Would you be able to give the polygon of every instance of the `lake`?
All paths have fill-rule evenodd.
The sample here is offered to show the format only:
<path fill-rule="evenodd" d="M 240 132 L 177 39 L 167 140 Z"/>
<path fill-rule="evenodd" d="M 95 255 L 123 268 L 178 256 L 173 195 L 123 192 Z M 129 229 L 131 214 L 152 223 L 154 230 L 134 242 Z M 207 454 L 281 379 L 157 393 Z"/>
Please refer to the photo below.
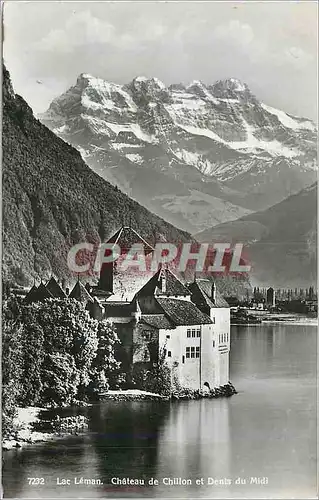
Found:
<path fill-rule="evenodd" d="M 317 331 L 316 324 L 294 324 L 266 324 L 254 326 L 233 326 L 231 332 L 231 380 L 239 393 L 230 398 L 182 402 L 108 402 L 82 410 L 90 419 L 89 430 L 86 435 L 5 452 L 5 463 L 3 475 L 4 498 L 101 498 L 105 497 L 208 498 L 316 498 L 316 367 Z M 115 484 L 124 478 L 144 481 L 145 485 Z M 28 478 L 44 478 L 45 486 L 28 485 Z M 102 485 L 81 484 L 81 478 L 100 480 Z M 70 479 L 70 485 L 56 485 L 63 479 Z"/>

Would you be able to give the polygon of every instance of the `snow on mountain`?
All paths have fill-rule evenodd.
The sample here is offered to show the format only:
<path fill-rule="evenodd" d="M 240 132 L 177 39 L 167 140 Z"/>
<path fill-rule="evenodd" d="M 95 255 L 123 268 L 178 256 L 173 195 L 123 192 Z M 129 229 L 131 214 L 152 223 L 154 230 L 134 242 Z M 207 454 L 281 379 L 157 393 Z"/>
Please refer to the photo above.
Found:
<path fill-rule="evenodd" d="M 300 118 L 293 118 L 284 112 L 276 109 L 270 106 L 268 106 L 262 103 L 260 106 L 268 112 L 275 115 L 285 127 L 290 128 L 294 130 L 303 129 L 309 130 L 315 132 L 316 130 L 314 123 L 309 120 Z"/>
<path fill-rule="evenodd" d="M 159 79 L 139 76 L 127 85 L 120 85 L 83 73 L 78 78 L 76 84 L 54 100 L 40 119 L 58 135 L 78 148 L 90 167 L 104 178 L 118 185 L 121 189 L 156 213 L 182 228 L 195 232 L 207 227 L 207 212 L 216 209 L 216 217 L 210 217 L 215 223 L 224 222 L 276 203 L 314 181 L 317 167 L 316 126 L 310 120 L 294 117 L 258 101 L 246 84 L 234 78 L 218 81 L 211 85 L 195 80 L 188 85 L 174 84 L 167 87 Z M 194 192 L 202 194 L 202 198 L 194 197 Z"/>

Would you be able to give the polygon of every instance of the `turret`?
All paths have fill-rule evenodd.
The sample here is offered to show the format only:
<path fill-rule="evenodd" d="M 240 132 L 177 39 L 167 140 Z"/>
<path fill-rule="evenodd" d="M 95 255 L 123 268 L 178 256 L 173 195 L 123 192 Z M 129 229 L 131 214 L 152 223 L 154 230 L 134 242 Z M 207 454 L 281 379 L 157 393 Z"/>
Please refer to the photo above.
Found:
<path fill-rule="evenodd" d="M 215 282 L 213 282 L 211 288 L 211 299 L 214 304 L 216 301 L 216 287 Z"/>
<path fill-rule="evenodd" d="M 164 295 L 165 294 L 167 290 L 167 286 L 166 269 L 163 269 L 161 273 L 161 291 Z"/>
<path fill-rule="evenodd" d="M 138 300 L 135 298 L 133 302 L 134 309 L 133 310 L 131 314 L 131 315 L 135 320 L 137 324 L 141 318 L 141 311 L 140 307 L 138 303 Z"/>

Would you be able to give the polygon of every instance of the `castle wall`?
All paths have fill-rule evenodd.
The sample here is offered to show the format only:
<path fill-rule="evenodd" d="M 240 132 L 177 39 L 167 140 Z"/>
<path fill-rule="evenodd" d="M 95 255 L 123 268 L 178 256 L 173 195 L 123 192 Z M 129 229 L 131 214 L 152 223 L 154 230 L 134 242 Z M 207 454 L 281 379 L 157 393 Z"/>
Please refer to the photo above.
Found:
<path fill-rule="evenodd" d="M 211 318 L 214 324 L 191 326 L 179 326 L 173 330 L 159 330 L 159 348 L 166 349 L 166 362 L 173 370 L 173 376 L 181 386 L 193 389 L 204 389 L 204 384 L 207 383 L 211 389 L 227 384 L 229 380 L 229 361 L 230 339 L 230 308 L 215 308 L 211 310 Z"/>
<path fill-rule="evenodd" d="M 208 382 L 211 389 L 216 385 L 215 380 L 218 369 L 217 364 L 219 361 L 218 348 L 217 344 L 213 345 L 213 332 L 212 325 L 195 325 L 193 326 L 180 326 L 173 330 L 160 330 L 160 347 L 166 349 L 166 363 L 173 369 L 173 373 L 172 377 L 183 387 L 194 389 L 199 389 L 204 387 L 204 383 Z"/>
<path fill-rule="evenodd" d="M 211 310 L 211 318 L 214 322 L 213 327 L 215 334 L 215 342 L 218 347 L 218 360 L 216 364 L 218 367 L 218 371 L 216 379 L 216 385 L 221 386 L 227 384 L 229 380 L 229 362 L 230 340 L 230 308 L 215 308 Z"/>
<path fill-rule="evenodd" d="M 133 364 L 138 363 L 148 363 L 152 364 L 158 361 L 158 340 L 159 338 L 158 329 L 149 325 L 139 322 L 135 327 L 133 331 L 133 337 L 132 341 L 133 349 Z"/>
<path fill-rule="evenodd" d="M 218 342 L 216 332 L 215 325 L 205 325 L 202 337 L 202 346 L 201 353 L 202 357 L 201 380 L 201 388 L 203 389 L 205 384 L 209 384 L 210 389 L 219 386 L 219 374 L 220 370 L 219 363 L 219 359 Z"/>

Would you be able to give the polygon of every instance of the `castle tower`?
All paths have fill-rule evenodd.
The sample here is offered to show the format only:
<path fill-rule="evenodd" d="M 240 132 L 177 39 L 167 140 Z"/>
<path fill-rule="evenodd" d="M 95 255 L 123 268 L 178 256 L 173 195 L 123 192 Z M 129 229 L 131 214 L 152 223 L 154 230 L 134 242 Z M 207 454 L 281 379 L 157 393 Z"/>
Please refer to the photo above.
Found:
<path fill-rule="evenodd" d="M 267 305 L 272 306 L 270 307 L 275 307 L 275 290 L 271 287 L 267 289 L 266 295 L 266 299 Z"/>
<path fill-rule="evenodd" d="M 155 249 L 145 240 L 130 226 L 122 226 L 106 243 L 108 244 L 119 245 L 121 253 L 117 261 L 103 264 L 100 272 L 100 276 L 97 289 L 96 288 L 95 293 L 103 293 L 113 295 L 118 300 L 126 300 L 132 298 L 126 295 L 126 290 L 128 290 L 130 281 L 138 281 L 138 279 L 142 277 L 140 271 L 136 269 L 126 271 L 122 276 L 121 274 L 120 265 L 123 261 L 134 244 L 142 246 L 145 257 L 150 256 Z"/>

